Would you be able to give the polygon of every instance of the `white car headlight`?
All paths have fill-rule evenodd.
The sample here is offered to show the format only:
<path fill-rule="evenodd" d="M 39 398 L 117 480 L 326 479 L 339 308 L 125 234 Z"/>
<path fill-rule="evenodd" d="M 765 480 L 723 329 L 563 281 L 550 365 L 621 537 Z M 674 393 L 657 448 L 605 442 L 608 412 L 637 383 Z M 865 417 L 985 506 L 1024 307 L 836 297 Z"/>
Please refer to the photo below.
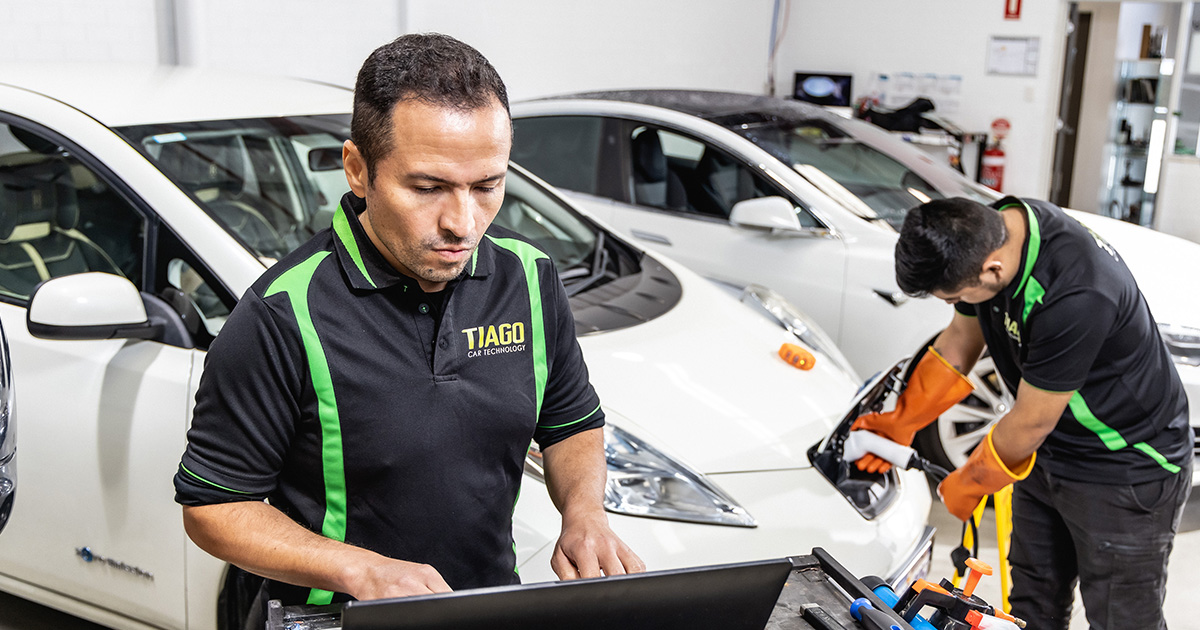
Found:
<path fill-rule="evenodd" d="M 741 300 L 745 303 L 754 305 L 794 335 L 814 351 L 826 356 L 845 373 L 855 383 L 862 382 L 856 372 L 832 340 L 811 318 L 776 291 L 766 287 L 752 284 L 743 289 Z"/>
<path fill-rule="evenodd" d="M 1200 366 L 1200 329 L 1186 326 L 1166 324 L 1159 324 L 1159 330 L 1170 352 L 1175 363 L 1192 366 Z"/>
<path fill-rule="evenodd" d="M 608 471 L 604 502 L 605 508 L 614 513 L 670 520 L 752 528 L 757 526 L 756 520 L 741 506 L 700 473 L 666 455 L 625 431 L 607 424 L 604 428 L 605 452 Z M 542 455 L 536 446 L 531 446 L 526 461 L 525 472 L 543 481 Z"/>

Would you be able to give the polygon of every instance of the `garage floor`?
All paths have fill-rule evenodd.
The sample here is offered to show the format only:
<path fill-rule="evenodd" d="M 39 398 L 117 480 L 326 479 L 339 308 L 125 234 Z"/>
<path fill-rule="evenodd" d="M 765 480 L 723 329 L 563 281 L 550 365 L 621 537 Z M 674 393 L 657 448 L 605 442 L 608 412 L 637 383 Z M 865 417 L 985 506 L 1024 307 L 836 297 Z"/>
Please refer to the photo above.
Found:
<path fill-rule="evenodd" d="M 1165 606 L 1167 621 L 1172 630 L 1200 630 L 1200 621 L 1196 620 L 1195 607 L 1200 598 L 1200 522 L 1200 492 L 1195 492 L 1186 509 L 1171 560 L 1172 571 L 1168 579 L 1168 590 Z M 84 621 L 0 592 L 0 630 L 104 630 L 101 626 Z M 961 525 L 938 504 L 934 504 L 931 520 L 939 532 L 934 551 L 933 575 L 939 577 L 951 575 L 952 570 L 949 559 L 949 551 L 958 544 L 957 536 Z M 984 561 L 996 568 L 999 563 L 995 540 L 994 521 L 989 513 L 981 530 L 980 557 Z M 985 600 L 994 603 L 999 602 L 999 580 L 994 577 L 983 579 L 977 591 Z M 1081 609 L 1077 604 L 1069 630 L 1087 630 L 1088 626 Z"/>

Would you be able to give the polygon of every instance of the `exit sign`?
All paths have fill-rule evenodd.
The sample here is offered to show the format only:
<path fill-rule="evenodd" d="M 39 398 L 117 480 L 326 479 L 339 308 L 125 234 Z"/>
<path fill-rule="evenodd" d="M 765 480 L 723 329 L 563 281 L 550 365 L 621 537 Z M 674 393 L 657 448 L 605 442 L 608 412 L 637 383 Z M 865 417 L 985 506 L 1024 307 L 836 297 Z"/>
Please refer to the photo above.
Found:
<path fill-rule="evenodd" d="M 1016 20 L 1020 19 L 1022 0 L 1005 0 L 1005 19 L 1012 20 Z"/>

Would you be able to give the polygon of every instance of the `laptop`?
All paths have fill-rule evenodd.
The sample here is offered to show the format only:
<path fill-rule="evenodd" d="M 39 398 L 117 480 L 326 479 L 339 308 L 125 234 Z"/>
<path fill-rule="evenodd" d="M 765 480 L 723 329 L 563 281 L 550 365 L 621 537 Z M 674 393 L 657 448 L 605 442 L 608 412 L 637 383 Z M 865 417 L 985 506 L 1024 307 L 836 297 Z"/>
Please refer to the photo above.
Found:
<path fill-rule="evenodd" d="M 342 611 L 342 630 L 615 630 L 698 630 L 709 628 L 728 630 L 763 630 L 793 567 L 788 559 L 773 560 L 662 571 L 592 579 L 484 588 L 451 593 L 392 599 L 348 602 Z"/>

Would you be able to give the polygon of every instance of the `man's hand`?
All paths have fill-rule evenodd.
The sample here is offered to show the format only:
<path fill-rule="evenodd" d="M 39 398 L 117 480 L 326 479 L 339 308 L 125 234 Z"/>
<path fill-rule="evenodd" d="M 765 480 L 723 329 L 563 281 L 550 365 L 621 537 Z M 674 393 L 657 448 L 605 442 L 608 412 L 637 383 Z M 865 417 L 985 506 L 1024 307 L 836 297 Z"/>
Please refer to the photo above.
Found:
<path fill-rule="evenodd" d="M 376 560 L 359 565 L 348 579 L 349 587 L 346 592 L 358 600 L 380 599 L 449 592 L 452 590 L 435 568 L 429 565 L 391 559 L 378 555 Z"/>
<path fill-rule="evenodd" d="M 869 430 L 904 446 L 912 445 L 916 432 L 934 421 L 945 411 L 961 400 L 973 390 L 972 384 L 931 345 L 914 369 L 904 392 L 899 396 L 894 411 L 868 414 L 859 417 L 852 426 L 852 430 Z M 858 469 L 870 472 L 886 472 L 892 465 L 871 453 L 857 460 Z"/>
<path fill-rule="evenodd" d="M 597 513 L 581 517 L 564 517 L 562 530 L 551 559 L 551 567 L 559 578 L 564 580 L 643 572 L 646 568 L 642 561 L 609 527 L 605 513 L 601 510 Z"/>
<path fill-rule="evenodd" d="M 1051 392 L 1038 389 L 1021 380 L 1012 410 L 994 426 L 964 465 L 949 475 L 938 487 L 938 493 L 949 511 L 960 520 L 966 521 L 983 498 L 1009 484 L 1027 477 L 1033 467 L 1036 452 L 1044 440 L 1053 431 L 1075 392 Z"/>
<path fill-rule="evenodd" d="M 603 445 L 603 429 L 598 428 L 579 433 L 543 449 L 547 488 L 554 503 L 563 517 L 561 533 L 551 560 L 551 567 L 561 579 L 588 578 L 645 571 L 644 563 L 610 528 L 603 507 L 603 499 L 607 476 Z"/>

